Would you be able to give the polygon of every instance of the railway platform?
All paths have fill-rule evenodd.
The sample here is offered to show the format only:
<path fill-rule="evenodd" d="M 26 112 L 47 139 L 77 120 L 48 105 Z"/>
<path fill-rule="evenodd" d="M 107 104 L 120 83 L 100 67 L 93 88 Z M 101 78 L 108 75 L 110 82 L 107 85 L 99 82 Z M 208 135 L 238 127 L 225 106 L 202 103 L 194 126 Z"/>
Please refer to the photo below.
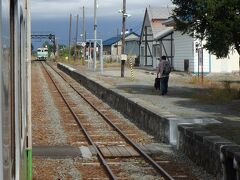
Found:
<path fill-rule="evenodd" d="M 222 121 L 226 120 L 233 121 L 240 121 L 240 115 L 238 107 L 233 109 L 232 106 L 237 106 L 239 102 L 235 102 L 227 104 L 223 103 L 218 104 L 213 102 L 214 103 L 203 103 L 196 101 L 192 98 L 196 92 L 202 91 L 207 93 L 208 89 L 200 86 L 194 85 L 190 83 L 192 76 L 186 73 L 177 72 L 173 72 L 170 76 L 169 85 L 169 93 L 165 96 L 161 96 L 159 91 L 154 89 L 154 80 L 156 76 L 156 72 L 148 70 L 140 69 L 134 69 L 134 78 L 135 79 L 131 80 L 131 73 L 128 68 L 125 73 L 125 78 L 120 78 L 120 68 L 111 68 L 105 69 L 103 75 L 99 74 L 98 72 L 94 72 L 86 70 L 85 71 L 80 67 L 76 67 L 83 73 L 97 81 L 101 81 L 112 86 L 120 91 L 128 94 L 132 97 L 136 97 L 146 102 L 158 107 L 161 110 L 167 111 L 175 115 L 186 118 L 214 118 L 217 120 Z M 240 79 L 239 75 L 238 78 Z"/>
<path fill-rule="evenodd" d="M 192 76 L 184 73 L 172 73 L 169 82 L 169 91 L 167 96 L 161 96 L 159 91 L 154 89 L 153 84 L 156 76 L 156 72 L 144 69 L 134 69 L 134 79 L 130 69 L 125 69 L 125 78 L 120 78 L 120 68 L 114 67 L 105 68 L 103 74 L 97 71 L 95 72 L 84 66 L 73 66 L 70 68 L 62 64 L 58 64 L 58 67 L 67 73 L 82 84 L 96 95 L 122 113 L 141 128 L 160 140 L 171 144 L 175 146 L 186 154 L 199 165 L 207 167 L 208 171 L 218 177 L 223 176 L 218 173 L 223 173 L 222 167 L 223 161 L 220 157 L 222 154 L 230 163 L 240 164 L 235 162 L 239 157 L 240 147 L 235 140 L 239 138 L 239 133 L 233 135 L 237 138 L 232 140 L 231 127 L 234 127 L 238 133 L 240 128 L 240 113 L 239 109 L 240 105 L 239 101 L 232 101 L 228 103 L 207 103 L 195 100 L 194 96 L 198 95 L 198 92 L 207 93 L 209 89 L 201 86 L 194 85 L 190 83 Z M 232 166 L 232 171 L 226 172 L 225 177 L 229 173 L 240 171 L 238 166 Z M 229 157 L 225 150 L 230 148 L 231 153 L 231 147 L 234 147 L 234 152 Z M 225 131 L 229 130 L 229 134 Z M 191 142 L 195 142 L 193 146 Z M 200 159 L 204 157 L 204 161 Z M 233 78 L 239 78 L 238 76 Z"/>

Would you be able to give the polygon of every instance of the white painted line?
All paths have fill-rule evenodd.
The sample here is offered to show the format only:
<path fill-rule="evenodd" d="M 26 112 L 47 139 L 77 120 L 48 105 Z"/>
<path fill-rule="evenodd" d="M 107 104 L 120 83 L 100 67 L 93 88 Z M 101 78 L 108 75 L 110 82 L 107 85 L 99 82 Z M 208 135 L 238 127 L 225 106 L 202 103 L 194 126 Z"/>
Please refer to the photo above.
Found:
<path fill-rule="evenodd" d="M 69 66 L 62 63 L 58 63 L 61 65 L 65 67 L 71 71 L 75 71 L 77 70 Z"/>

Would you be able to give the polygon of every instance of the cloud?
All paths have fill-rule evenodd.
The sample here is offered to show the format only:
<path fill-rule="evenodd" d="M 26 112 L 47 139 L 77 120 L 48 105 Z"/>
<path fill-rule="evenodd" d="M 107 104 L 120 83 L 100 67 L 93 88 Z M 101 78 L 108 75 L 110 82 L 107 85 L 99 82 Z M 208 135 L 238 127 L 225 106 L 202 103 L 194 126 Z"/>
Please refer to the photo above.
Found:
<path fill-rule="evenodd" d="M 93 15 L 94 0 L 70 0 L 72 1 L 66 0 L 32 0 L 31 2 L 31 6 L 32 18 L 35 19 L 51 19 L 68 18 L 70 13 L 74 14 L 74 15 L 78 14 L 82 14 L 82 6 L 85 6 L 86 10 L 86 16 L 90 17 L 94 16 Z M 145 9 L 148 5 L 155 6 L 163 6 L 172 5 L 171 0 L 126 0 L 127 2 L 127 12 L 133 15 L 138 16 L 143 14 Z M 97 16 L 104 17 L 119 16 L 118 11 L 118 10 L 122 8 L 122 0 L 98 0 L 98 5 Z"/>
<path fill-rule="evenodd" d="M 76 15 L 79 14 L 80 18 L 79 26 L 81 26 L 82 14 L 82 7 L 85 6 L 86 16 L 86 24 L 87 38 L 93 38 L 93 8 L 94 0 L 31 0 L 32 24 L 32 32 L 51 32 L 55 34 L 58 38 L 60 43 L 68 44 L 69 14 L 73 14 L 72 33 L 75 33 Z M 98 0 L 97 20 L 98 26 L 97 32 L 98 38 L 104 39 L 104 40 L 112 36 L 116 36 L 117 30 L 121 31 L 121 25 L 122 21 L 121 16 L 118 12 L 119 9 L 122 9 L 122 0 Z M 127 0 L 127 13 L 132 14 L 131 18 L 127 19 L 126 28 L 132 28 L 135 32 L 140 33 L 145 9 L 148 5 L 155 6 L 163 6 L 172 5 L 171 0 Z M 81 27 L 80 28 L 80 34 L 81 32 Z"/>

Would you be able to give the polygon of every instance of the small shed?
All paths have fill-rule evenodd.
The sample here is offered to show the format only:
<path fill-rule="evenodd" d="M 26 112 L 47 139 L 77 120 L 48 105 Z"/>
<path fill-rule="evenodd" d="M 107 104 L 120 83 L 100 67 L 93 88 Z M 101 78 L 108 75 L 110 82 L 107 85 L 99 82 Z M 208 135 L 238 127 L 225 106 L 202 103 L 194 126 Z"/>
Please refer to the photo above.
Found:
<path fill-rule="evenodd" d="M 112 37 L 108 39 L 103 42 L 103 50 L 105 55 L 111 55 L 115 56 L 117 55 L 121 55 L 122 41 L 122 35 L 116 37 Z M 130 33 L 127 33 L 125 38 L 126 44 L 125 49 L 125 53 L 131 56 L 139 56 L 139 36 L 137 33 L 130 31 Z"/>

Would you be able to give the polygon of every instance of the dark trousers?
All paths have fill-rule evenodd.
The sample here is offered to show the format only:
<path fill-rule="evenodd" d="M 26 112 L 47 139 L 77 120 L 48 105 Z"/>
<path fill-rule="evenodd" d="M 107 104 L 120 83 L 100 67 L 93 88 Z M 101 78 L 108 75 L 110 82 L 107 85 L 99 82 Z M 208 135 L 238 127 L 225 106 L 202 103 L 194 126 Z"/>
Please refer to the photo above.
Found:
<path fill-rule="evenodd" d="M 167 77 L 161 77 L 161 82 L 160 80 L 161 84 L 161 91 L 162 95 L 167 94 L 168 90 L 168 84 L 169 76 L 165 76 Z"/>

